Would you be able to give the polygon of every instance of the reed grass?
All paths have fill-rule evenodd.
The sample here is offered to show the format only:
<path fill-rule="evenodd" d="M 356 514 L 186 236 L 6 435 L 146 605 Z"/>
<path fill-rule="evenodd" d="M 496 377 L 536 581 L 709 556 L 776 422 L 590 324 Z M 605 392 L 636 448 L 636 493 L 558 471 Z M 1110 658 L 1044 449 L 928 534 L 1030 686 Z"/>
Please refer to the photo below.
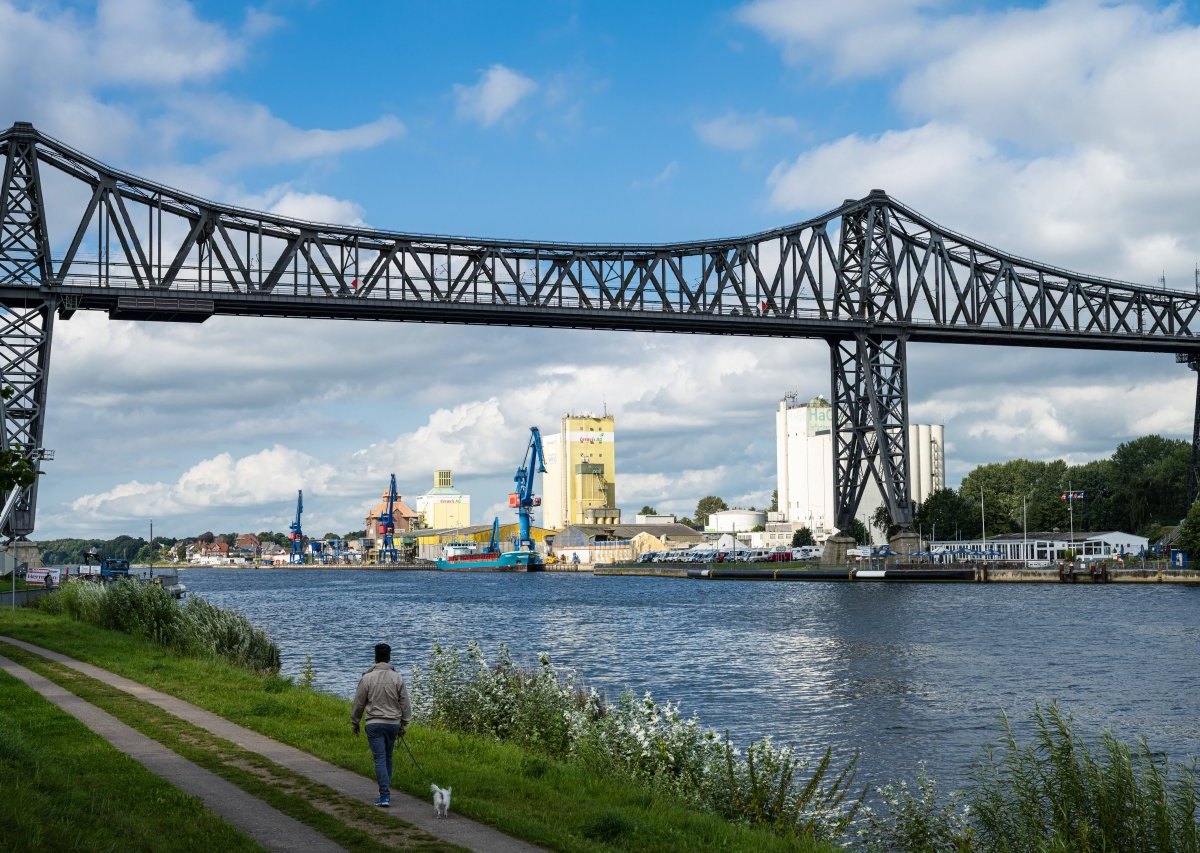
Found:
<path fill-rule="evenodd" d="M 978 849 L 1005 853 L 1030 850 L 1065 851 L 1128 851 L 1132 853 L 1194 853 L 1200 849 L 1195 758 L 1185 764 L 1172 764 L 1166 757 L 1153 753 L 1144 737 L 1131 746 L 1106 729 L 1095 744 L 1090 744 L 1077 733 L 1070 717 L 1053 704 L 1033 710 L 1034 734 L 1031 743 L 1019 744 L 1006 716 L 1003 720 L 1004 736 L 999 748 L 989 750 L 977 769 L 971 801 Z"/>
<path fill-rule="evenodd" d="M 39 607 L 48 613 L 65 615 L 98 627 L 130 634 L 187 655 L 219 658 L 254 671 L 277 673 L 280 667 L 280 651 L 263 630 L 253 626 L 245 616 L 235 611 L 219 608 L 199 597 L 193 596 L 181 603 L 160 586 L 127 578 L 107 585 L 84 580 L 70 580 L 59 589 L 40 600 Z"/>

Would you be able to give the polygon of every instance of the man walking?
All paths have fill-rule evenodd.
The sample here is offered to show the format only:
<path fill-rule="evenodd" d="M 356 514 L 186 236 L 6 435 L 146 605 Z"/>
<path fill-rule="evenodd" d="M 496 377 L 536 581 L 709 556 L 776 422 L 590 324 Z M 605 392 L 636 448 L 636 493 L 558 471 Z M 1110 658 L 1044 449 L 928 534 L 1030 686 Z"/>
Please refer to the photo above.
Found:
<path fill-rule="evenodd" d="M 364 716 L 367 740 L 373 755 L 379 792 L 375 805 L 381 807 L 389 807 L 393 752 L 396 738 L 404 736 L 411 717 L 411 706 L 407 687 L 403 677 L 390 664 L 391 646 L 385 643 L 375 645 L 375 664 L 363 674 L 357 687 L 352 709 L 351 721 L 353 734 L 358 737 L 360 722 Z"/>

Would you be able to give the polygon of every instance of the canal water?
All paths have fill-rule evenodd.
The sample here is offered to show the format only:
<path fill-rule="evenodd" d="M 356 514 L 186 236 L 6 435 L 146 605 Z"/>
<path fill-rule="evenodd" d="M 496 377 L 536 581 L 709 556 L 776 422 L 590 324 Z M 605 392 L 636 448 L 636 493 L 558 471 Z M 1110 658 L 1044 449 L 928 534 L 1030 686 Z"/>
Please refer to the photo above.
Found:
<path fill-rule="evenodd" d="M 1008 713 L 1020 740 L 1028 735 L 1031 709 L 1057 700 L 1089 737 L 1108 727 L 1125 740 L 1146 736 L 1152 749 L 1180 760 L 1200 753 L 1200 588 L 1158 585 L 890 584 L 715 582 L 576 574 L 479 574 L 326 570 L 192 570 L 184 574 L 189 590 L 218 605 L 240 610 L 281 645 L 284 675 L 297 675 L 311 654 L 318 687 L 349 698 L 378 641 L 390 642 L 401 669 L 426 661 L 432 642 L 461 647 L 476 640 L 491 657 L 502 642 L 520 663 L 546 651 L 556 665 L 578 671 L 586 683 L 614 697 L 626 689 L 679 703 L 686 714 L 742 743 L 768 735 L 813 757 L 830 744 L 840 756 L 860 751 L 859 780 L 878 784 L 913 776 L 921 762 L 943 786 L 963 786 L 986 744 L 998 741 L 1001 710 Z"/>

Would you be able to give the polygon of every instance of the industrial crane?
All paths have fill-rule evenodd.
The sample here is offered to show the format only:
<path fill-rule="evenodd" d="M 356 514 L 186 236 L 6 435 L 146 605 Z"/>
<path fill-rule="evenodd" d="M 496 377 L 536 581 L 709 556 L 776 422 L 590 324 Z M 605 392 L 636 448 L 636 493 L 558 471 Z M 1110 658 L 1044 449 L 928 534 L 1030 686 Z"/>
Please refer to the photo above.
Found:
<path fill-rule="evenodd" d="M 519 538 L 516 544 L 518 550 L 534 551 L 535 547 L 531 535 L 530 508 L 540 506 L 541 498 L 533 495 L 534 477 L 535 473 L 546 473 L 542 443 L 538 427 L 530 427 L 531 437 L 522 464 L 517 470 L 514 480 L 518 489 L 509 495 L 509 506 L 518 510 Z"/>
<path fill-rule="evenodd" d="M 291 542 L 291 548 L 289 562 L 293 564 L 301 564 L 305 563 L 304 546 L 305 539 L 301 525 L 301 517 L 303 508 L 302 497 L 302 490 L 299 489 L 294 520 L 290 526 L 289 538 Z"/>
<path fill-rule="evenodd" d="M 385 560 L 394 564 L 398 562 L 399 555 L 394 543 L 393 535 L 395 530 L 394 519 L 394 510 L 398 497 L 396 478 L 392 473 L 390 480 L 390 484 L 385 511 L 377 517 L 379 540 L 379 560 L 382 564 Z"/>

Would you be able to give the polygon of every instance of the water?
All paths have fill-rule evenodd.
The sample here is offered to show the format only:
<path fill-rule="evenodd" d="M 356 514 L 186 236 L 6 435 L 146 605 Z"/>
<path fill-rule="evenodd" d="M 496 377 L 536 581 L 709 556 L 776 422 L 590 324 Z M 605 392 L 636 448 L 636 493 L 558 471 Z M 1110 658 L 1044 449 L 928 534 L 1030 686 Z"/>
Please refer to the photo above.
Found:
<path fill-rule="evenodd" d="M 463 647 L 476 640 L 490 656 L 502 641 L 521 662 L 547 651 L 556 665 L 577 670 L 588 684 L 613 696 L 627 689 L 675 702 L 739 744 L 768 734 L 813 756 L 831 744 L 840 755 L 861 750 L 859 778 L 876 784 L 914 775 L 920 761 L 943 785 L 962 786 L 984 745 L 998 738 L 1000 710 L 1007 711 L 1021 739 L 1032 707 L 1057 700 L 1089 737 L 1109 726 L 1126 741 L 1145 735 L 1152 748 L 1178 759 L 1200 754 L 1200 589 L 1174 586 L 1101 586 L 993 584 L 741 583 L 580 575 L 292 570 L 264 571 L 188 570 L 187 587 L 215 604 L 242 611 L 282 646 L 284 674 L 297 675 L 311 654 L 318 688 L 349 697 L 379 640 L 393 644 L 393 660 L 403 669 L 425 661 L 432 642 Z"/>

